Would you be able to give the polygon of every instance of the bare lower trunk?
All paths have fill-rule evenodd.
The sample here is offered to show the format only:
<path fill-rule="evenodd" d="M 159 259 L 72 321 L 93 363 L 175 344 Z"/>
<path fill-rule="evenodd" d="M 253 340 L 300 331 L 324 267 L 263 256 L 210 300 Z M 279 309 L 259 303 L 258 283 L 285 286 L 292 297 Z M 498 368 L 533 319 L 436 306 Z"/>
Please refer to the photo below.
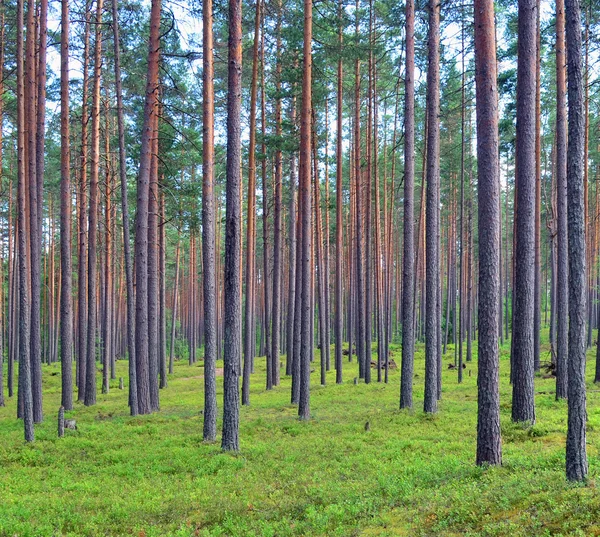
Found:
<path fill-rule="evenodd" d="M 439 278 L 439 191 L 440 170 L 439 165 L 439 74 L 440 6 L 436 0 L 429 0 L 429 50 L 427 80 L 427 110 L 428 122 L 427 155 L 427 193 L 426 234 L 426 342 L 425 346 L 426 356 L 424 411 L 430 413 L 437 413 L 438 387 L 439 333 L 442 329 L 438 322 Z"/>
<path fill-rule="evenodd" d="M 566 68 L 564 0 L 556 0 L 556 61 L 557 67 L 556 154 L 556 207 L 557 211 L 556 240 L 557 249 L 556 292 L 556 314 L 557 318 L 556 329 L 556 399 L 567 398 L 568 360 L 568 311 L 569 303 L 568 291 L 569 279 L 567 201 L 567 128 L 566 105 Z"/>
<path fill-rule="evenodd" d="M 216 386 L 217 336 L 217 322 L 216 309 L 217 303 L 216 280 L 216 265 L 215 236 L 216 232 L 214 190 L 214 108 L 212 0 L 204 0 L 203 5 L 203 151 L 202 242 L 204 317 L 204 340 L 205 345 L 204 358 L 204 410 L 203 437 L 205 441 L 212 442 L 216 440 L 216 421 L 217 417 Z"/>
<path fill-rule="evenodd" d="M 517 119 L 516 142 L 518 149 L 518 159 L 516 167 L 517 194 L 515 276 L 513 324 L 513 389 L 512 420 L 518 422 L 535 423 L 534 388 L 534 334 L 535 228 L 535 159 L 536 35 L 536 0 L 519 0 L 519 32 L 517 84 Z"/>
<path fill-rule="evenodd" d="M 226 451 L 239 451 L 239 383 L 241 348 L 241 186 L 241 101 L 242 79 L 242 7 L 241 0 L 229 0 L 229 36 L 227 117 L 226 211 L 224 297 L 225 310 L 224 315 L 224 411 L 223 418 L 222 449 Z"/>
<path fill-rule="evenodd" d="M 148 67 L 144 111 L 144 119 L 141 143 L 139 170 L 137 184 L 137 206 L 135 232 L 136 308 L 136 324 L 135 328 L 136 342 L 136 365 L 138 396 L 138 412 L 145 415 L 152 411 L 150 392 L 150 378 L 148 338 L 149 323 L 148 314 L 148 220 L 152 154 L 152 140 L 154 133 L 154 118 L 157 113 L 158 88 L 159 47 L 160 13 L 161 8 L 160 0 L 152 0 L 150 23 L 150 33 L 148 51 Z"/>
<path fill-rule="evenodd" d="M 584 87 L 582 63 L 581 17 L 579 0 L 565 0 L 568 92 L 568 139 L 567 162 L 568 244 L 569 266 L 569 323 L 568 346 L 568 423 L 566 453 L 566 476 L 569 481 L 582 481 L 587 477 L 588 467 L 586 448 L 586 422 L 587 418 L 585 373 L 586 349 L 586 257 L 585 244 L 584 157 L 585 135 L 584 102 Z"/>
<path fill-rule="evenodd" d="M 120 47 L 118 13 L 118 0 L 112 0 L 112 8 L 115 84 L 117 104 L 117 117 L 119 152 L 119 173 L 121 193 L 121 208 L 123 223 L 123 249 L 125 268 L 126 286 L 127 290 L 126 294 L 127 340 L 129 371 L 129 400 L 130 412 L 133 417 L 138 414 L 137 376 L 136 369 L 135 340 L 135 306 L 132 264 L 130 246 L 130 230 L 127 188 L 127 177 L 125 139 L 124 112 L 120 63 Z"/>
<path fill-rule="evenodd" d="M 415 26 L 415 11 L 414 0 L 406 0 L 406 39 L 405 43 L 406 51 L 405 83 L 404 124 L 404 231 L 402 316 L 402 351 L 400 408 L 412 408 L 413 404 L 412 392 L 413 388 L 414 350 L 414 318 L 415 302 L 414 295 L 415 267 L 414 228 L 414 141 L 415 137 L 414 124 L 414 64 L 415 44 L 414 40 Z"/>
<path fill-rule="evenodd" d="M 500 292 L 499 230 L 500 226 L 498 165 L 498 98 L 496 82 L 497 78 L 494 9 L 493 0 L 475 0 L 475 51 L 476 73 L 477 136 L 478 178 L 478 200 L 479 222 L 485 222 L 486 226 L 479 226 L 479 246 L 480 260 L 479 264 L 478 357 L 478 406 L 477 449 L 476 464 L 502 464 L 500 424 L 499 367 L 497 306 Z"/>
<path fill-rule="evenodd" d="M 301 269 L 302 274 L 301 285 L 301 326 L 300 371 L 299 417 L 303 420 L 310 420 L 310 367 L 312 334 L 311 325 L 312 310 L 311 303 L 311 228 L 311 194 L 310 190 L 311 176 L 311 158 L 310 154 L 311 132 L 311 113 L 312 105 L 311 100 L 312 78 L 312 0 L 304 0 L 304 24 L 302 98 L 300 137 L 300 167 L 299 180 L 301 195 L 302 228 Z"/>

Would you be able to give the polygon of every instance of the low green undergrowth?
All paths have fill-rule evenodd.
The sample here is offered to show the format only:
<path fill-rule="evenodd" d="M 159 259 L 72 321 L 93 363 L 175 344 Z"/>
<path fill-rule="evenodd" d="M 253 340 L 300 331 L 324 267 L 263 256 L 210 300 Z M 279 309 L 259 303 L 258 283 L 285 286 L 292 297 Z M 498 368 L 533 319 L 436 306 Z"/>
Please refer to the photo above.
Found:
<path fill-rule="evenodd" d="M 510 423 L 510 387 L 508 381 L 508 347 L 503 348 L 501 370 L 501 400 L 504 465 L 499 468 L 479 468 L 474 465 L 476 418 L 476 362 L 467 364 L 463 384 L 457 385 L 456 370 L 446 368 L 454 359 L 452 346 L 444 358 L 444 391 L 438 415 L 432 417 L 422 414 L 424 367 L 423 348 L 417 348 L 414 412 L 398 411 L 399 371 L 391 370 L 389 384 L 354 385 L 357 364 L 344 361 L 344 385 L 335 385 L 335 372 L 328 373 L 328 384 L 320 387 L 318 364 L 312 375 L 311 422 L 298 422 L 296 408 L 289 403 L 290 380 L 283 376 L 281 386 L 268 392 L 264 388 L 264 359 L 258 359 L 251 387 L 251 406 L 241 409 L 240 454 L 222 454 L 219 443 L 206 445 L 202 440 L 202 362 L 195 366 L 179 361 L 166 389 L 161 391 L 161 411 L 151 416 L 129 417 L 126 394 L 113 380 L 109 394 L 98 394 L 98 405 L 88 408 L 79 404 L 67 415 L 77 420 L 78 428 L 59 440 L 56 436 L 56 416 L 60 399 L 60 365 L 44 366 L 45 421 L 36 427 L 36 441 L 32 445 L 23 443 L 22 423 L 16 420 L 16 397 L 0 410 L 0 536 L 112 535 L 159 536 L 367 536 L 486 535 L 491 536 L 600 535 L 600 495 L 595 487 L 599 468 L 600 397 L 591 380 L 593 367 L 588 366 L 588 390 L 590 481 L 584 486 L 568 484 L 563 475 L 567 403 L 554 401 L 554 379 L 536 378 L 537 425 L 527 428 Z M 119 362 L 117 376 L 127 377 L 127 362 Z M 392 347 L 392 358 L 400 364 L 400 348 Z"/>

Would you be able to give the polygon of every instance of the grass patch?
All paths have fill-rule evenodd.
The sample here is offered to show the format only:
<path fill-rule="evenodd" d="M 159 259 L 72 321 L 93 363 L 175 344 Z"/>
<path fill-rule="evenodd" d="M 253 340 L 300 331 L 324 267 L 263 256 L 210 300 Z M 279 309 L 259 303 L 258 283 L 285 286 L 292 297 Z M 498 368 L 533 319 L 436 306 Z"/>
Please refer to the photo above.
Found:
<path fill-rule="evenodd" d="M 593 367 L 588 367 L 590 392 L 588 396 L 590 479 L 586 487 L 568 484 L 564 477 L 564 450 L 566 427 L 566 403 L 554 401 L 554 379 L 536 378 L 537 424 L 531 428 L 510 423 L 509 346 L 502 348 L 501 397 L 504 466 L 485 469 L 474 466 L 476 421 L 476 362 L 468 363 L 462 385 L 456 383 L 457 370 L 443 369 L 443 397 L 437 417 L 425 416 L 422 411 L 424 368 L 423 347 L 417 347 L 414 412 L 398 411 L 399 371 L 390 371 L 390 384 L 353 385 L 357 364 L 344 361 L 344 384 L 335 386 L 335 372 L 328 373 L 327 386 L 319 387 L 318 366 L 312 375 L 311 422 L 298 422 L 296 408 L 289 404 L 290 380 L 282 376 L 282 386 L 268 392 L 264 389 L 264 359 L 258 359 L 251 387 L 251 406 L 241 408 L 240 455 L 222 454 L 219 445 L 202 442 L 203 368 L 178 361 L 167 389 L 161 391 L 161 411 L 155 415 L 130 418 L 127 409 L 127 392 L 118 390 L 118 380 L 112 381 L 110 394 L 98 394 L 98 405 L 88 408 L 78 404 L 67 416 L 77 419 L 78 431 L 68 431 L 65 439 L 56 438 L 56 416 L 60 399 L 60 365 L 44 366 L 45 422 L 36 427 L 36 443 L 28 445 L 23 442 L 22 423 L 16 420 L 16 397 L 0 410 L 0 536 L 207 536 L 459 536 L 600 535 L 600 495 L 595 487 L 599 464 L 600 397 L 591 384 Z M 117 376 L 127 377 L 127 362 L 119 362 Z M 451 345 L 443 366 L 454 359 Z M 218 378 L 220 407 L 222 378 Z M 399 364 L 399 348 L 392 348 Z"/>

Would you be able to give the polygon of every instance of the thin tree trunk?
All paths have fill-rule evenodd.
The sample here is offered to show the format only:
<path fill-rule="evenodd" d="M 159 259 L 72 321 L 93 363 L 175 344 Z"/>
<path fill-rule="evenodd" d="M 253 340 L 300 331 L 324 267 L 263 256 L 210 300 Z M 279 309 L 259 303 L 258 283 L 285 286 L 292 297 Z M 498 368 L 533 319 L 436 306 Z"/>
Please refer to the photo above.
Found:
<path fill-rule="evenodd" d="M 255 332 L 253 328 L 255 304 L 255 253 L 256 231 L 256 115 L 258 88 L 258 71 L 261 16 L 261 0 L 256 0 L 251 88 L 248 163 L 248 188 L 246 240 L 246 281 L 245 285 L 246 289 L 244 343 L 244 363 L 242 389 L 242 404 L 249 405 L 249 385 L 255 349 Z"/>
<path fill-rule="evenodd" d="M 343 380 L 342 372 L 343 364 L 342 354 L 343 348 L 343 308 L 342 303 L 343 281 L 342 265 L 343 255 L 343 213 L 342 196 L 343 174 L 342 163 L 343 157 L 343 68 L 342 51 L 343 47 L 342 16 L 343 7 L 342 0 L 338 0 L 338 8 L 339 30 L 338 35 L 339 53 L 337 69 L 337 112 L 336 155 L 336 232 L 335 289 L 335 357 L 336 383 L 341 384 Z"/>
<path fill-rule="evenodd" d="M 94 64 L 94 83 L 92 95 L 92 119 L 90 165 L 90 196 L 88 229 L 89 233 L 88 260 L 88 303 L 86 370 L 86 386 L 84 404 L 90 406 L 96 404 L 96 334 L 97 312 L 97 246 L 99 194 L 100 138 L 100 99 L 102 52 L 102 28 L 103 0 L 98 0 L 96 7 L 96 22 Z"/>
<path fill-rule="evenodd" d="M 215 247 L 216 237 L 215 207 L 214 194 L 214 103 L 213 32 L 213 8 L 212 0 L 204 0 L 203 5 L 203 162 L 202 217 L 202 246 L 204 306 L 204 338 L 205 342 L 204 359 L 204 406 L 203 439 L 208 442 L 214 442 L 216 438 L 216 425 L 217 413 L 216 390 L 217 330 L 216 255 Z M 170 367 L 172 363 L 175 319 L 173 319 Z M 177 266 L 179 262 L 179 244 L 178 242 Z M 174 305 L 176 300 L 176 291 L 174 297 Z M 177 271 L 176 288 L 178 275 Z"/>
<path fill-rule="evenodd" d="M 171 322 L 170 348 L 169 359 L 169 374 L 173 374 L 174 370 L 174 363 L 175 343 L 178 301 L 180 272 L 180 261 L 181 249 L 179 231 L 176 250 L 175 271 L 175 281 L 173 291 L 172 305 Z M 206 369 L 206 362 L 205 367 Z"/>
<path fill-rule="evenodd" d="M 135 304 L 133 278 L 133 271 L 130 247 L 130 234 L 129 211 L 127 189 L 127 176 L 125 138 L 124 113 L 120 60 L 120 46 L 118 12 L 118 0 L 112 0 L 112 10 L 114 58 L 115 87 L 117 103 L 117 118 L 119 153 L 119 173 L 121 192 L 121 208 L 123 223 L 123 250 L 127 291 L 126 296 L 127 308 L 127 341 L 129 372 L 129 403 L 131 416 L 138 415 L 138 399 L 135 342 Z"/>
<path fill-rule="evenodd" d="M 25 114 L 27 141 L 27 169 L 29 192 L 29 231 L 30 239 L 29 243 L 30 259 L 29 275 L 31 279 L 30 326 L 30 355 L 34 422 L 39 423 L 43 420 L 42 403 L 41 340 L 41 249 L 42 244 L 40 211 L 41 203 L 39 198 L 42 193 L 38 183 L 43 181 L 43 168 L 38 175 L 37 130 L 39 123 L 37 97 L 41 98 L 41 106 L 45 107 L 43 95 L 37 96 L 38 82 L 36 76 L 37 66 L 36 49 L 36 2 L 30 0 L 28 4 L 28 13 L 25 67 L 26 74 L 25 103 Z M 40 2 L 40 27 L 42 26 L 43 8 L 47 8 L 47 2 Z"/>
<path fill-rule="evenodd" d="M 540 371 L 540 341 L 541 319 L 541 180 L 541 109 L 541 35 L 540 18 L 541 0 L 537 0 L 536 13 L 536 80 L 535 103 L 535 222 L 534 266 L 534 298 L 533 321 L 534 325 L 533 342 L 534 371 Z"/>
<path fill-rule="evenodd" d="M 23 32 L 24 13 L 23 0 L 17 0 L 16 42 L 17 84 L 17 149 L 18 167 L 17 214 L 19 230 L 18 235 L 19 321 L 19 339 L 18 344 L 19 368 L 19 397 L 22 407 L 21 415 L 24 422 L 24 437 L 26 442 L 33 442 L 35 438 L 34 431 L 33 401 L 30 350 L 30 323 L 31 319 L 29 289 L 29 262 L 26 233 L 27 225 L 26 193 L 27 187 L 25 148 L 25 86 Z"/>
<path fill-rule="evenodd" d="M 556 312 L 557 318 L 556 331 L 556 395 L 557 399 L 566 398 L 568 389 L 568 355 L 569 277 L 567 206 L 567 155 L 566 76 L 565 21 L 564 0 L 556 0 L 556 75 L 557 79 L 556 110 L 556 174 L 557 238 Z"/>
<path fill-rule="evenodd" d="M 276 386 L 280 383 L 280 344 L 281 302 L 282 252 L 282 225 L 281 221 L 282 205 L 282 151 L 278 145 L 275 154 L 275 173 L 273 239 L 273 281 L 272 304 L 272 342 L 271 355 L 272 365 L 271 369 L 272 379 L 272 384 Z M 277 0 L 276 47 L 277 60 L 276 69 L 276 79 L 275 83 L 277 96 L 275 106 L 276 136 L 279 141 L 282 135 L 281 118 L 281 74 L 282 70 L 281 59 L 281 32 L 282 0 Z"/>
<path fill-rule="evenodd" d="M 404 121 L 404 235 L 402 297 L 402 351 L 400 408 L 413 409 L 414 342 L 415 284 L 414 201 L 415 120 L 414 107 L 415 90 L 414 85 L 415 57 L 415 9 L 414 0 L 406 0 L 406 45 Z"/>
<path fill-rule="evenodd" d="M 85 398 L 85 393 L 87 373 L 87 318 L 88 314 L 87 295 L 87 284 L 88 280 L 87 269 L 87 187 L 88 143 L 88 125 L 89 117 L 88 108 L 89 86 L 89 50 L 91 19 L 91 0 L 86 0 L 85 16 L 83 64 L 82 95 L 82 119 L 81 130 L 80 179 L 78 199 L 79 215 L 78 276 L 78 391 L 78 401 L 83 402 Z"/>
<path fill-rule="evenodd" d="M 73 409 L 72 364 L 73 340 L 72 283 L 71 234 L 71 198 L 69 132 L 69 74 L 68 70 L 69 54 L 69 0 L 62 0 L 61 5 L 61 219 L 60 223 L 61 257 L 61 346 L 61 405 L 68 411 Z"/>
<path fill-rule="evenodd" d="M 153 125 L 149 192 L 147 257 L 148 261 L 148 355 L 149 369 L 150 403 L 152 412 L 159 410 L 159 386 L 158 382 L 159 368 L 158 337 L 159 323 L 158 306 L 159 292 L 158 269 L 158 149 L 158 125 L 160 110 L 153 117 L 154 121 Z M 192 324 L 194 337 L 193 336 L 193 348 L 195 352 L 195 335 L 196 325 L 194 317 Z M 190 275 L 193 279 L 195 291 L 195 271 Z"/>
<path fill-rule="evenodd" d="M 366 333 L 365 304 L 365 278 L 363 260 L 363 232 L 362 195 L 363 191 L 361 163 L 360 108 L 360 60 L 357 56 L 355 63 L 355 95 L 354 104 L 355 108 L 354 129 L 354 165 L 356 220 L 355 226 L 356 232 L 356 273 L 357 295 L 357 310 L 358 332 L 356 337 L 357 345 L 357 356 L 360 378 L 365 378 L 366 351 L 365 347 Z M 359 0 L 356 0 L 356 32 L 357 39 L 359 34 Z"/>

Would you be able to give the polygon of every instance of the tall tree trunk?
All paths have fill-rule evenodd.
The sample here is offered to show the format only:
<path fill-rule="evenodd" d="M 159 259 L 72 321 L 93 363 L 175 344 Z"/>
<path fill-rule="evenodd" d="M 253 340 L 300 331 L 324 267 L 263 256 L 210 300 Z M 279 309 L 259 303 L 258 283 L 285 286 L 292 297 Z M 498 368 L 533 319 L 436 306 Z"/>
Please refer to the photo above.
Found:
<path fill-rule="evenodd" d="M 426 363 L 424 411 L 430 413 L 437 413 L 438 385 L 438 368 L 439 352 L 438 333 L 442 331 L 438 321 L 438 307 L 440 279 L 439 260 L 439 183 L 440 179 L 439 156 L 439 82 L 440 6 L 437 0 L 429 0 L 429 39 L 428 48 L 427 99 L 428 132 L 427 145 L 427 200 L 426 223 L 426 254 L 427 258 L 426 273 Z"/>
<path fill-rule="evenodd" d="M 292 375 L 293 365 L 293 361 L 295 353 L 295 341 L 294 337 L 295 317 L 296 289 L 296 264 L 297 239 L 296 232 L 297 227 L 296 190 L 296 159 L 293 152 L 290 156 L 289 170 L 290 176 L 289 180 L 290 186 L 289 191 L 290 195 L 289 218 L 289 261 L 288 306 L 286 326 L 286 375 Z M 295 124 L 295 99 L 292 97 L 291 118 L 292 124 Z"/>
<path fill-rule="evenodd" d="M 204 356 L 204 408 L 203 437 L 205 441 L 214 442 L 216 438 L 216 425 L 217 413 L 216 390 L 217 330 L 216 308 L 217 304 L 216 285 L 216 254 L 215 250 L 216 234 L 214 188 L 214 96 L 213 37 L 213 13 L 212 0 L 204 0 L 203 6 L 203 155 L 202 226 L 204 332 L 205 347 Z"/>
<path fill-rule="evenodd" d="M 466 104 L 465 100 L 466 82 L 465 55 L 465 32 L 464 9 L 461 12 L 461 67 L 462 71 L 461 92 L 461 160 L 460 183 L 460 203 L 459 234 L 458 243 L 460 246 L 458 258 L 459 260 L 459 285 L 458 308 L 459 312 L 458 321 L 458 349 L 454 349 L 458 351 L 458 382 L 461 383 L 463 379 L 463 325 L 464 273 L 464 193 L 465 171 L 465 155 L 466 137 L 465 114 Z M 502 313 L 501 274 L 499 274 L 499 297 L 498 301 L 499 307 L 499 335 L 502 339 Z M 498 224 L 499 236 L 499 254 L 501 254 L 501 239 L 502 235 L 501 222 L 501 201 L 500 190 L 497 192 L 499 220 Z M 502 263 L 499 255 L 498 263 L 501 271 Z M 456 335 L 456 323 L 454 323 L 454 330 Z M 490 9 L 489 5 L 482 7 Z M 493 17 L 493 4 L 491 9 Z M 499 172 L 497 175 L 499 182 Z"/>
<path fill-rule="evenodd" d="M 27 34 L 25 68 L 26 72 L 25 105 L 25 116 L 27 132 L 27 168 L 29 192 L 29 234 L 30 266 L 29 270 L 31 281 L 31 294 L 30 313 L 31 317 L 30 332 L 30 353 L 34 423 L 40 423 L 43 419 L 42 402 L 41 339 L 41 249 L 42 244 L 41 227 L 41 201 L 42 189 L 39 183 L 43 183 L 43 169 L 38 173 L 38 155 L 37 148 L 38 144 L 37 129 L 39 127 L 38 106 L 45 107 L 43 95 L 37 95 L 38 85 L 37 75 L 36 40 L 36 2 L 29 0 L 28 8 Z M 40 3 L 40 30 L 47 31 L 41 27 L 45 16 L 43 8 L 47 9 L 47 2 Z"/>
<path fill-rule="evenodd" d="M 541 35 L 540 16 L 541 0 L 537 0 L 536 15 L 536 62 L 535 125 L 535 231 L 534 260 L 535 264 L 534 275 L 534 301 L 533 318 L 534 326 L 533 339 L 534 371 L 540 371 L 540 341 L 541 319 L 541 180 L 541 115 Z"/>
<path fill-rule="evenodd" d="M 68 411 L 73 409 L 72 364 L 73 340 L 72 283 L 71 232 L 71 198 L 69 132 L 69 74 L 68 70 L 69 56 L 69 0 L 62 0 L 61 5 L 61 218 L 60 222 L 61 260 L 61 343 L 61 405 Z"/>
<path fill-rule="evenodd" d="M 29 288 L 29 261 L 26 230 L 27 226 L 27 206 L 26 194 L 27 186 L 25 146 L 25 86 L 23 32 L 24 22 L 23 0 L 17 0 L 16 43 L 17 78 L 17 147 L 18 169 L 17 214 L 19 231 L 18 236 L 19 326 L 18 356 L 19 360 L 19 397 L 22 408 L 21 415 L 24 422 L 24 437 L 26 442 L 33 442 L 35 438 L 34 433 L 34 425 L 30 344 L 30 324 L 31 318 Z"/>
<path fill-rule="evenodd" d="M 339 53 L 337 68 L 337 112 L 336 155 L 336 237 L 335 284 L 335 357 L 336 383 L 341 384 L 343 379 L 342 374 L 343 361 L 342 357 L 343 345 L 343 308 L 342 303 L 343 281 L 342 265 L 343 255 L 343 203 L 342 199 L 343 171 L 342 164 L 343 156 L 343 65 L 342 52 L 343 48 L 342 15 L 343 9 L 342 0 L 338 0 L 338 14 L 339 26 L 338 37 Z"/>
<path fill-rule="evenodd" d="M 301 253 L 301 328 L 300 373 L 299 416 L 301 420 L 310 420 L 310 367 L 312 334 L 311 325 L 312 310 L 311 303 L 311 268 L 312 264 L 311 245 L 311 194 L 310 190 L 311 182 L 311 153 L 310 146 L 311 142 L 312 78 L 312 0 L 304 0 L 303 68 L 302 89 L 302 98 L 300 136 L 300 167 L 299 180 L 301 195 L 301 201 L 300 210 L 302 214 Z"/>
<path fill-rule="evenodd" d="M 536 89 L 536 0 L 519 0 L 518 19 L 517 119 L 516 142 L 518 149 L 518 158 L 516 169 L 517 197 L 515 267 L 514 303 L 513 318 L 513 386 L 512 419 L 516 422 L 535 423 L 534 388 L 534 314 L 535 256 L 535 194 L 536 170 L 535 155 L 536 133 L 535 129 Z"/>
<path fill-rule="evenodd" d="M 110 369 L 113 351 L 112 346 L 113 298 L 113 280 L 112 259 L 113 255 L 112 232 L 112 175 L 109 164 L 110 149 L 109 144 L 110 135 L 108 98 L 106 98 L 105 109 L 105 156 L 106 162 L 105 181 L 105 241 L 104 288 L 105 288 L 103 305 L 104 313 L 102 317 L 102 339 L 103 343 L 102 354 L 102 393 L 108 393 L 110 388 Z"/>
<path fill-rule="evenodd" d="M 120 61 L 120 46 L 118 12 L 118 0 L 112 0 L 112 10 L 114 58 L 115 87 L 117 103 L 117 118 L 119 153 L 119 173 L 121 193 L 121 204 L 123 224 L 123 250 L 127 291 L 126 295 L 127 341 L 129 372 L 129 403 L 131 416 L 136 416 L 138 412 L 138 400 L 135 343 L 135 303 L 133 279 L 133 271 L 130 247 L 130 233 L 129 208 L 127 190 L 127 176 L 125 138 L 124 113 Z"/>
<path fill-rule="evenodd" d="M 325 325 L 327 322 L 325 312 L 325 272 L 323 248 L 323 233 L 322 218 L 320 202 L 320 190 L 316 134 L 316 124 L 313 113 L 312 149 L 313 157 L 313 175 L 314 203 L 314 216 L 315 246 L 317 261 L 317 282 L 318 304 L 319 326 L 320 368 L 320 379 L 321 385 L 326 385 L 326 358 Z"/>
<path fill-rule="evenodd" d="M 500 271 L 499 240 L 500 218 L 499 203 L 498 108 L 496 46 L 493 0 L 475 0 L 475 51 L 476 73 L 477 136 L 478 178 L 478 202 L 479 222 L 485 222 L 479 229 L 479 294 L 478 325 L 479 334 L 478 345 L 478 413 L 476 461 L 478 465 L 487 464 L 500 465 L 502 460 L 501 449 L 499 380 L 499 360 L 497 307 L 500 291 Z"/>
<path fill-rule="evenodd" d="M 264 304 L 264 318 L 262 324 L 263 333 L 265 337 L 263 346 L 266 362 L 266 383 L 267 389 L 271 389 L 273 384 L 273 375 L 271 355 L 271 310 L 269 270 L 269 232 L 268 225 L 269 215 L 268 192 L 266 145 L 266 107 L 265 76 L 265 48 L 264 25 L 264 0 L 261 0 L 263 4 L 261 10 L 263 14 L 261 17 L 261 49 L 260 47 L 261 78 L 261 169 L 263 204 L 262 218 L 263 236 L 263 276 L 262 281 Z"/>
<path fill-rule="evenodd" d="M 371 383 L 372 339 L 373 267 L 372 212 L 372 147 L 373 94 L 372 90 L 373 78 L 373 57 L 371 40 L 373 20 L 373 4 L 371 0 L 369 6 L 369 48 L 367 98 L 367 118 L 365 142 L 366 148 L 365 198 L 364 202 L 365 216 L 364 234 L 365 238 L 365 348 L 364 377 L 365 383 Z"/>
<path fill-rule="evenodd" d="M 242 336 L 241 331 L 241 101 L 242 79 L 242 0 L 229 0 L 228 83 L 227 110 L 226 219 L 226 228 L 224 290 L 224 391 L 224 403 L 222 449 L 226 451 L 239 451 L 239 380 Z"/>
<path fill-rule="evenodd" d="M 87 318 L 88 314 L 87 295 L 87 284 L 88 278 L 87 269 L 87 193 L 88 141 L 88 127 L 89 115 L 88 111 L 89 83 L 89 53 L 92 0 L 86 0 L 85 11 L 83 64 L 82 95 L 82 103 L 81 108 L 82 118 L 81 131 L 80 180 L 78 197 L 79 217 L 78 258 L 78 305 L 77 309 L 78 317 L 78 371 L 77 379 L 78 389 L 78 401 L 83 402 L 85 398 L 85 393 L 87 373 Z"/>
<path fill-rule="evenodd" d="M 96 7 L 95 51 L 94 56 L 94 84 L 92 94 L 92 115 L 90 166 L 90 196 L 88 229 L 89 233 L 88 260 L 88 302 L 86 366 L 86 386 L 84 404 L 90 406 L 96 404 L 96 335 L 97 313 L 97 247 L 99 195 L 100 139 L 100 100 L 102 53 L 102 28 L 103 0 L 98 0 Z"/>
<path fill-rule="evenodd" d="M 415 91 L 414 87 L 415 53 L 415 9 L 414 0 L 406 0 L 406 38 L 405 42 L 406 52 L 405 79 L 404 128 L 404 246 L 403 254 L 402 339 L 401 387 L 400 400 L 400 408 L 406 408 L 411 409 L 413 405 L 412 393 L 413 389 L 414 361 L 414 319 L 415 299 L 414 295 L 415 267 L 414 226 L 414 143 L 415 139 L 414 112 L 414 105 Z"/>
<path fill-rule="evenodd" d="M 364 379 L 365 373 L 366 354 L 365 343 L 366 324 L 365 313 L 365 278 L 363 260 L 363 224 L 362 203 L 363 186 L 361 164 L 361 147 L 360 124 L 361 120 L 360 101 L 360 60 L 357 56 L 355 63 L 355 95 L 354 104 L 355 108 L 354 127 L 354 167 L 356 219 L 355 226 L 356 232 L 355 237 L 357 301 L 357 318 L 358 330 L 356 338 L 357 344 L 357 357 L 359 369 L 359 377 Z M 356 0 L 356 33 L 357 40 L 359 35 L 359 0 Z"/>
<path fill-rule="evenodd" d="M 144 111 L 144 119 L 141 143 L 139 170 L 137 184 L 137 205 L 135 243 L 134 247 L 136 278 L 136 324 L 135 328 L 136 344 L 136 365 L 138 396 L 138 413 L 147 414 L 152 411 L 150 395 L 150 379 L 148 339 L 149 322 L 148 315 L 148 224 L 149 202 L 152 158 L 152 139 L 154 135 L 154 117 L 157 113 L 158 88 L 159 46 L 160 16 L 161 4 L 160 0 L 152 0 L 150 20 L 150 33 L 148 51 L 148 65 Z"/>
<path fill-rule="evenodd" d="M 281 221 L 282 205 L 282 152 L 279 144 L 275 153 L 275 178 L 274 201 L 274 218 L 273 225 L 274 229 L 273 242 L 273 281 L 272 304 L 272 346 L 270 356 L 272 363 L 271 371 L 272 377 L 272 384 L 276 386 L 280 384 L 280 335 L 281 309 L 282 243 L 282 225 Z M 281 111 L 282 107 L 281 96 L 281 74 L 282 70 L 281 59 L 281 32 L 282 0 L 278 0 L 277 7 L 276 39 L 277 43 L 276 47 L 277 61 L 276 66 L 275 81 L 277 97 L 275 107 L 276 135 L 278 142 L 281 138 L 282 133 L 281 120 Z"/>
<path fill-rule="evenodd" d="M 567 199 L 567 157 L 566 64 L 565 35 L 565 21 L 564 0 L 557 0 L 556 5 L 556 74 L 557 80 L 556 107 L 556 187 L 557 229 L 556 312 L 557 319 L 556 328 L 556 399 L 567 398 L 568 330 L 569 282 Z"/>
<path fill-rule="evenodd" d="M 5 406 L 4 383 L 4 345 L 6 340 L 10 341 L 10 335 L 7 339 L 5 336 L 6 319 L 4 315 L 4 303 L 3 296 L 0 305 L 3 313 L 0 328 L 0 407 Z M 8 266 L 8 315 L 10 318 L 11 304 L 11 268 L 12 254 L 11 215 L 7 214 L 7 233 L 9 249 L 7 266 Z M 0 73 L 4 73 L 4 55 L 5 47 L 4 43 L 5 31 L 5 11 L 4 0 L 0 0 Z M 3 170 L 3 151 L 2 147 L 3 137 L 3 130 L 2 126 L 4 114 L 4 101 L 0 98 L 0 170 Z M 8 182 L 9 214 L 12 207 L 11 201 L 12 195 L 12 185 L 10 181 Z M 0 273 L 1 281 L 4 282 L 4 259 L 0 256 Z M 0 95 L 4 94 L 4 80 L 0 76 Z M 3 182 L 0 178 L 0 188 Z M 11 326 L 9 320 L 8 325 L 9 330 Z"/>
<path fill-rule="evenodd" d="M 584 156 L 585 134 L 584 101 L 584 84 L 582 64 L 581 17 L 579 0 L 565 0 L 566 24 L 568 99 L 568 120 L 567 185 L 569 279 L 569 324 L 568 347 L 568 423 L 566 453 L 566 476 L 569 481 L 581 481 L 586 478 L 588 471 L 586 448 L 586 422 L 587 418 L 585 373 L 586 357 L 586 272 L 584 186 Z"/>
<path fill-rule="evenodd" d="M 244 357 L 242 391 L 242 404 L 249 405 L 249 386 L 255 349 L 255 342 L 254 319 L 256 280 L 255 275 L 256 211 L 256 123 L 258 84 L 258 73 L 260 38 L 261 16 L 261 0 L 256 0 L 253 53 L 250 106 L 250 124 L 248 158 L 248 187 L 246 241 L 246 265 L 245 269 L 246 277 L 245 287 L 246 289 L 244 341 Z"/>
<path fill-rule="evenodd" d="M 159 174 L 158 169 L 158 125 L 160 110 L 157 103 L 157 110 L 154 118 L 151 148 L 152 153 L 151 158 L 149 192 L 147 257 L 148 261 L 148 354 L 149 370 L 150 402 L 152 411 L 159 411 L 159 390 L 158 377 L 159 373 L 158 332 L 159 328 L 158 303 L 159 294 L 158 265 L 158 181 Z M 196 330 L 195 316 L 192 320 L 193 336 L 193 344 L 192 348 L 195 353 L 196 346 L 195 336 Z M 195 269 L 191 276 L 194 286 L 194 314 L 195 312 L 196 296 L 195 292 L 196 284 L 196 274 Z M 193 269 L 197 268 L 194 262 Z"/>

